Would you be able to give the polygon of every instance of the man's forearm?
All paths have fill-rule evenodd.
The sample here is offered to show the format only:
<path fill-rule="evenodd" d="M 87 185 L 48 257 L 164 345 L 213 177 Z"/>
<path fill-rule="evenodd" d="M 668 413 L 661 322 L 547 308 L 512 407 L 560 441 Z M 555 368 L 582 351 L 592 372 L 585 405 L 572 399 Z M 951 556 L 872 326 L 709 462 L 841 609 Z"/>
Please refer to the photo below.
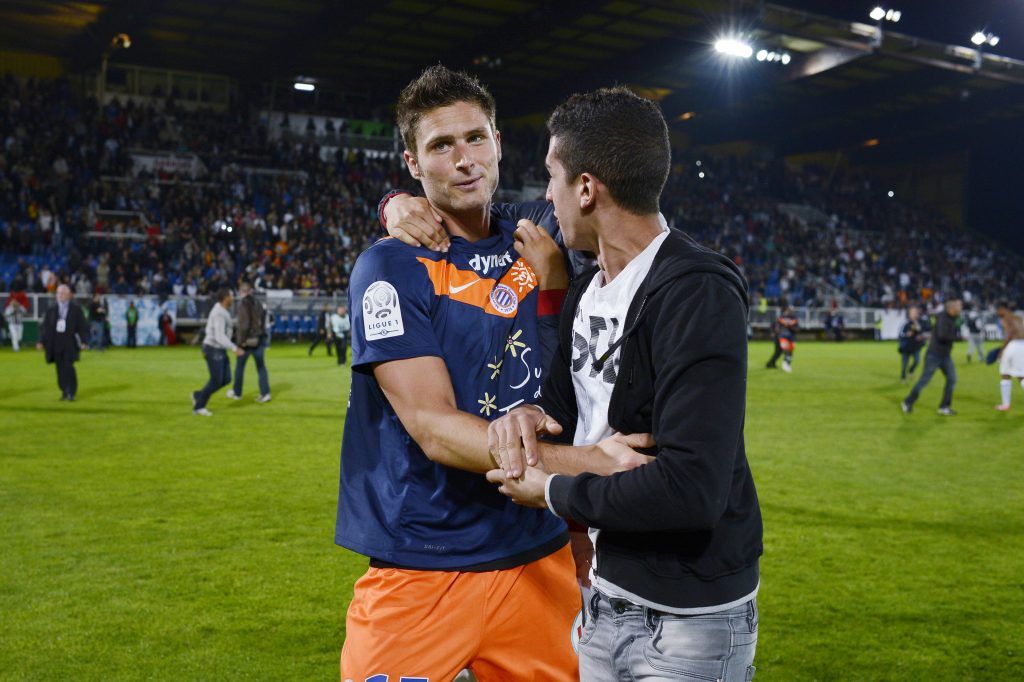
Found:
<path fill-rule="evenodd" d="M 484 473 L 494 468 L 494 463 L 488 451 L 487 422 L 483 419 L 462 411 L 453 409 L 442 412 L 427 410 L 418 410 L 410 419 L 413 423 L 405 425 L 410 434 L 430 460 L 450 467 L 480 473 Z"/>
<path fill-rule="evenodd" d="M 610 460 L 604 457 L 597 457 L 592 446 L 572 446 L 546 442 L 538 442 L 541 466 L 550 473 L 573 476 L 586 472 L 602 475 L 609 475 L 615 473 L 618 469 L 612 468 Z"/>

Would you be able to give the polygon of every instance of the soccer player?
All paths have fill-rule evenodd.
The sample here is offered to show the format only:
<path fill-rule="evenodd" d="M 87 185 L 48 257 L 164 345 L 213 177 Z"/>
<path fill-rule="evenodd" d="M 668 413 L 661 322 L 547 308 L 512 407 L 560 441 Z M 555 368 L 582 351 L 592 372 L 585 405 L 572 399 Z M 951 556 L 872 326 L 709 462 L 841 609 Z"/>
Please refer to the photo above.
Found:
<path fill-rule="evenodd" d="M 591 527 L 597 558 L 591 577 L 594 590 L 580 642 L 580 677 L 588 681 L 695 679 L 742 681 L 752 677 L 758 625 L 756 602 L 762 534 L 760 510 L 743 443 L 747 357 L 747 289 L 742 276 L 732 261 L 699 245 L 680 231 L 666 229 L 658 222 L 658 201 L 671 165 L 667 127 L 657 106 L 620 87 L 574 96 L 555 110 L 548 122 L 551 138 L 546 163 L 551 176 L 548 188 L 567 247 L 597 252 L 601 269 L 577 279 L 565 301 L 557 352 L 538 407 L 522 405 L 490 425 L 492 445 L 502 456 L 503 467 L 487 474 L 505 492 L 524 505 L 542 507 Z M 560 475 L 548 462 L 549 445 L 536 443 L 535 433 L 549 428 L 552 419 L 573 434 L 576 445 L 591 444 L 613 432 L 653 432 L 657 450 L 653 462 L 612 475 Z M 518 467 L 522 440 L 528 459 L 545 467 L 528 466 L 524 476 L 509 475 Z"/>
<path fill-rule="evenodd" d="M 1019 379 L 1024 390 L 1024 321 L 1014 313 L 1010 303 L 1002 302 L 997 305 L 997 313 L 1002 324 L 1004 335 L 1004 342 L 999 354 L 1001 379 L 1000 383 L 1001 403 L 994 408 L 1001 411 L 1010 410 L 1013 379 Z"/>
<path fill-rule="evenodd" d="M 907 310 L 908 319 L 900 329 L 898 340 L 898 349 L 901 356 L 901 382 L 906 383 L 908 374 L 913 374 L 920 362 L 920 351 L 924 343 L 924 330 L 920 321 L 921 315 L 921 309 L 917 306 L 912 306 Z"/>
<path fill-rule="evenodd" d="M 951 355 L 952 347 L 958 335 L 957 320 L 962 310 L 962 300 L 957 297 L 951 297 L 944 303 L 944 308 L 936 317 L 936 321 L 925 356 L 924 368 L 921 376 L 909 394 L 900 404 L 904 413 L 911 413 L 914 405 L 924 387 L 929 383 L 937 370 L 941 370 L 945 377 L 944 389 L 938 412 L 941 416 L 954 416 L 957 412 L 951 408 L 951 403 L 956 382 L 956 371 Z"/>
<path fill-rule="evenodd" d="M 799 322 L 792 307 L 787 306 L 775 322 L 773 326 L 775 341 L 775 352 L 766 365 L 767 369 L 775 369 L 778 357 L 783 356 L 782 369 L 786 372 L 792 372 L 792 359 L 795 348 L 795 334 L 799 326 Z"/>
<path fill-rule="evenodd" d="M 447 252 L 409 246 L 396 239 L 383 239 L 361 254 L 352 272 L 349 294 L 352 317 L 352 382 L 342 447 L 336 543 L 370 558 L 370 569 L 357 581 L 346 619 L 346 637 L 341 656 L 341 679 L 453 678 L 466 666 L 481 680 L 576 680 L 578 672 L 570 636 L 581 604 L 564 521 L 545 511 L 520 507 L 501 495 L 482 474 L 496 466 L 487 446 L 487 421 L 538 396 L 542 371 L 539 316 L 556 311 L 567 283 L 561 254 L 554 242 L 531 222 L 517 227 L 491 215 L 491 198 L 497 186 L 501 145 L 491 95 L 473 78 L 438 66 L 429 68 L 403 90 L 396 111 L 410 174 L 420 181 L 432 209 L 441 216 L 451 241 Z M 609 472 L 641 464 L 645 458 L 611 438 L 563 466 Z M 525 250 L 534 253 L 530 264 L 520 255 Z"/>

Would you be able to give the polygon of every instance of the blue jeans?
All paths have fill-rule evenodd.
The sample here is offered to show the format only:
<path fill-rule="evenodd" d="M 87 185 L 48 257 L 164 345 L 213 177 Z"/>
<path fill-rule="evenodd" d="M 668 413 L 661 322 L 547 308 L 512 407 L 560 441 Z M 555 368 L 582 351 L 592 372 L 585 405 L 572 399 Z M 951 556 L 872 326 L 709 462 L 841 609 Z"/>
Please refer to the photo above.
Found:
<path fill-rule="evenodd" d="M 233 389 L 235 394 L 240 397 L 242 394 L 244 379 L 244 371 L 249 357 L 253 356 L 257 367 L 260 395 L 266 395 L 270 393 L 269 380 L 264 358 L 266 347 L 265 345 L 261 345 L 254 349 L 246 349 L 245 355 L 236 358 L 235 377 Z"/>
<path fill-rule="evenodd" d="M 755 599 L 719 613 L 686 616 L 663 613 L 619 599 L 610 599 L 595 591 L 587 608 L 587 620 L 580 639 L 580 679 L 589 682 L 684 680 L 730 682 L 748 682 L 754 675 L 753 661 L 757 642 L 758 614 Z"/>
<path fill-rule="evenodd" d="M 98 321 L 90 321 L 90 338 L 89 343 L 92 348 L 96 350 L 104 350 L 104 337 L 105 331 L 104 326 L 104 322 Z"/>
<path fill-rule="evenodd" d="M 202 349 L 209 373 L 209 380 L 203 388 L 193 394 L 196 399 L 195 409 L 204 408 L 213 393 L 231 382 L 231 369 L 226 350 L 203 345 Z"/>
<path fill-rule="evenodd" d="M 905 379 L 908 373 L 912 374 L 916 369 L 920 361 L 920 348 L 916 349 L 918 350 L 912 351 L 901 352 L 901 379 Z M 910 366 L 908 371 L 908 362 Z M 913 362 L 909 363 L 912 358 Z"/>
<path fill-rule="evenodd" d="M 955 367 L 950 356 L 940 357 L 930 352 L 926 352 L 922 375 L 905 400 L 909 405 L 913 405 L 924 388 L 931 380 L 937 370 L 941 370 L 945 376 L 945 383 L 941 402 L 939 408 L 947 408 L 951 406 L 952 397 L 957 378 Z"/>

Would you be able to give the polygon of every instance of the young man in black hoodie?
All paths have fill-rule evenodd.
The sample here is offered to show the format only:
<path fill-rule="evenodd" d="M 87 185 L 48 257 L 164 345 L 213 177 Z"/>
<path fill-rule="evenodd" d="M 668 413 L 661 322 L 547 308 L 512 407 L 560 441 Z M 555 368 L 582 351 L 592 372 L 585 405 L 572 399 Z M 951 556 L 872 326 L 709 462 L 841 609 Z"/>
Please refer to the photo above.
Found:
<path fill-rule="evenodd" d="M 490 447 L 502 466 L 487 477 L 520 504 L 542 507 L 590 528 L 596 551 L 591 577 L 593 589 L 580 642 L 580 678 L 590 681 L 678 679 L 687 675 L 729 681 L 751 679 L 758 624 L 756 601 L 762 545 L 761 515 L 744 448 L 747 293 L 744 279 L 731 261 L 699 245 L 681 231 L 666 229 L 657 221 L 659 198 L 671 164 L 667 127 L 657 106 L 620 88 L 573 96 L 548 119 L 551 140 L 546 163 L 551 176 L 548 189 L 567 247 L 597 252 L 600 269 L 576 279 L 564 304 L 558 349 L 538 406 L 521 406 L 489 426 Z M 561 446 L 535 440 L 537 433 L 560 433 L 579 447 L 614 433 L 654 433 L 655 459 L 638 468 L 606 476 L 550 474 L 544 459 Z"/>

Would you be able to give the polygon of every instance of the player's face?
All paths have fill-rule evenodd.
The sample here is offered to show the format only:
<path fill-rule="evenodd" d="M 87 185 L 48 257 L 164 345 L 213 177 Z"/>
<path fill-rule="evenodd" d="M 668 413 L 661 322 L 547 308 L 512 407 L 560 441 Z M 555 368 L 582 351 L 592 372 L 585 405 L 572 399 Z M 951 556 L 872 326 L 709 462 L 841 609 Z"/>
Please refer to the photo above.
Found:
<path fill-rule="evenodd" d="M 459 102 L 452 105 L 436 109 L 423 116 L 418 123 L 416 131 L 417 147 L 415 156 L 408 151 L 403 154 L 412 175 L 421 181 L 426 196 L 438 209 L 455 213 L 482 208 L 489 203 L 497 186 L 499 177 L 498 166 L 501 157 L 500 134 L 492 129 L 489 118 L 478 105 L 466 102 Z"/>
<path fill-rule="evenodd" d="M 557 137 L 552 137 L 549 144 L 549 149 L 544 163 L 550 176 L 545 198 L 554 204 L 554 210 L 564 242 L 569 248 L 581 250 L 595 250 L 596 246 L 588 241 L 582 231 L 580 221 L 581 212 L 578 185 L 575 178 L 568 178 L 566 171 L 557 155 Z"/>

